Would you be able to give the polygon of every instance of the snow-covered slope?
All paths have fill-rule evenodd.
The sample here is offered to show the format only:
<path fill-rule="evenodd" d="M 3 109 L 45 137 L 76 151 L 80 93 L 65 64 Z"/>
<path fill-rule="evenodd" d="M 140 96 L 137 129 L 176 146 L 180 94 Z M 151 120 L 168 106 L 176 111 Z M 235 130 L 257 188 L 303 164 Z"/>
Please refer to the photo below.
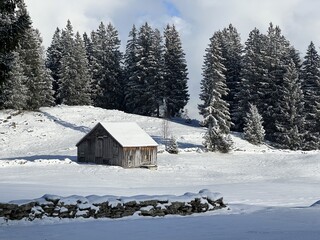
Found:
<path fill-rule="evenodd" d="M 320 223 L 315 216 L 320 214 L 320 208 L 308 208 L 320 199 L 318 187 L 320 180 L 320 151 L 311 152 L 275 150 L 266 145 L 254 146 L 243 140 L 239 134 L 233 134 L 234 150 L 229 154 L 203 152 L 202 145 L 204 129 L 195 125 L 190 125 L 173 121 L 169 122 L 169 135 L 175 136 L 178 142 L 180 151 L 179 155 L 171 155 L 163 151 L 163 120 L 155 118 L 127 114 L 119 111 L 79 106 L 59 106 L 51 108 L 43 108 L 38 112 L 0 111 L 0 202 L 23 199 L 34 199 L 49 193 L 64 196 L 75 195 L 115 195 L 128 196 L 144 194 L 153 195 L 171 194 L 180 195 L 186 192 L 196 192 L 205 188 L 223 195 L 232 210 L 207 215 L 183 218 L 164 218 L 140 220 L 103 221 L 75 222 L 65 225 L 39 226 L 36 222 L 23 227 L 21 222 L 0 228 L 0 239 L 55 239 L 57 230 L 60 234 L 57 239 L 73 239 L 61 237 L 68 232 L 68 226 L 78 230 L 74 239 L 85 239 L 90 232 L 94 239 L 102 238 L 105 227 L 110 229 L 112 235 L 116 234 L 116 229 L 126 229 L 121 232 L 119 239 L 142 239 L 162 239 L 162 231 L 155 231 L 153 236 L 152 231 L 162 224 L 166 226 L 174 225 L 173 230 L 166 230 L 167 239 L 264 239 L 299 239 L 302 235 L 306 239 L 313 239 L 320 234 Z M 143 169 L 125 169 L 118 167 L 76 163 L 76 144 L 96 123 L 108 121 L 136 122 L 160 144 L 158 158 L 158 170 L 154 171 Z M 39 235 L 26 238 L 27 233 L 38 231 Z M 141 232 L 134 231 L 143 224 Z M 240 227 L 234 227 L 234 220 Z M 136 234 L 132 236 L 130 229 Z M 309 223 L 301 225 L 301 222 Z"/>
<path fill-rule="evenodd" d="M 163 120 L 157 118 L 147 117 L 130 114 L 115 110 L 108 110 L 87 106 L 59 106 L 51 108 L 41 108 L 39 112 L 21 112 L 9 110 L 0 111 L 0 145 L 1 159 L 21 159 L 34 160 L 47 157 L 61 159 L 65 156 L 75 157 L 76 151 L 75 144 L 99 122 L 135 122 L 154 138 L 160 145 L 163 144 Z M 168 137 L 173 136 L 177 139 L 180 150 L 186 152 L 191 151 L 195 151 L 202 147 L 204 129 L 194 125 L 183 124 L 183 120 L 179 122 L 169 121 L 167 132 Z M 256 146 L 250 144 L 238 135 L 233 135 L 233 140 L 235 143 L 235 151 L 250 151 L 257 152 L 272 151 L 266 145 Z"/>
<path fill-rule="evenodd" d="M 99 122 L 135 122 L 154 138 L 158 143 L 162 144 L 163 128 L 163 120 L 155 118 L 134 115 L 115 110 L 108 110 L 86 106 L 75 107 L 65 106 L 60 106 L 52 108 L 43 108 L 38 112 L 25 112 L 18 114 L 18 112 L 8 110 L 0 111 L 0 150 L 2 159 L 7 158 L 11 159 L 15 157 L 30 159 L 37 159 L 37 156 L 75 156 L 76 150 L 75 144 L 93 127 Z M 197 147 L 201 147 L 203 129 L 202 129 L 170 122 L 168 131 L 170 135 L 177 135 L 179 141 L 182 149 Z"/>

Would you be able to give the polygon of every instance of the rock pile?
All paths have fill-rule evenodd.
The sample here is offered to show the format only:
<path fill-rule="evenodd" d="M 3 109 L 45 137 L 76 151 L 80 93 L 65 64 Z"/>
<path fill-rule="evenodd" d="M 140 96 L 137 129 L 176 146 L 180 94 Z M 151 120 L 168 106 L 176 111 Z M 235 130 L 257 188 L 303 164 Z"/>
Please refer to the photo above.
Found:
<path fill-rule="evenodd" d="M 198 194 L 187 193 L 181 196 L 161 195 L 163 196 L 139 196 L 127 197 L 105 196 L 101 197 L 97 196 L 86 196 L 88 197 L 77 196 L 63 197 L 51 195 L 45 195 L 41 198 L 32 200 L 11 202 L 9 203 L 0 203 L 0 216 L 8 220 L 16 220 L 27 219 L 31 221 L 37 218 L 49 217 L 66 218 L 76 218 L 80 217 L 87 218 L 120 218 L 137 214 L 141 216 L 149 216 L 182 215 L 187 215 L 220 209 L 226 207 L 220 194 L 214 193 L 207 190 L 201 190 Z"/>

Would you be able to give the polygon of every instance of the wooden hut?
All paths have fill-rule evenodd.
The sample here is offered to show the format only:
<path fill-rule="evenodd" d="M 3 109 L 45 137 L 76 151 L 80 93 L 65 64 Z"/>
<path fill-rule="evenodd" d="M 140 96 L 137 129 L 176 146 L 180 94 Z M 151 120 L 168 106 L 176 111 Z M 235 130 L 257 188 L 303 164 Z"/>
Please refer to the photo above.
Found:
<path fill-rule="evenodd" d="M 125 167 L 125 168 L 140 167 L 156 166 L 157 162 L 157 143 L 142 129 L 135 123 L 111 122 L 107 122 L 105 123 L 99 123 L 76 144 L 78 152 L 78 162 L 89 162 L 99 164 L 113 165 Z"/>

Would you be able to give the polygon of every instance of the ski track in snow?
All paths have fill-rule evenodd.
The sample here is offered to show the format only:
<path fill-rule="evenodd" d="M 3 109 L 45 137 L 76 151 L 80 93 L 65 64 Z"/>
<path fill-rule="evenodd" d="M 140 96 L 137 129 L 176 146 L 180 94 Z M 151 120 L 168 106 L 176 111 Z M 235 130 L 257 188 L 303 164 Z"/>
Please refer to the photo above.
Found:
<path fill-rule="evenodd" d="M 255 146 L 243 140 L 240 133 L 233 133 L 234 149 L 230 154 L 210 153 L 203 153 L 202 145 L 204 129 L 199 127 L 173 121 L 169 121 L 169 134 L 176 137 L 180 150 L 178 156 L 165 153 L 158 153 L 158 170 L 154 171 L 143 169 L 124 169 L 120 167 L 89 164 L 77 164 L 76 159 L 76 144 L 96 123 L 110 121 L 136 122 L 160 144 L 159 151 L 163 150 L 162 127 L 163 120 L 155 118 L 127 114 L 120 111 L 80 106 L 58 106 L 51 108 L 43 108 L 38 112 L 28 112 L 18 113 L 12 110 L 0 111 L 0 202 L 7 202 L 13 200 L 38 198 L 48 193 L 62 196 L 79 195 L 110 195 L 129 196 L 145 194 L 152 195 L 181 195 L 187 192 L 196 192 L 205 188 L 215 192 L 220 192 L 231 209 L 208 214 L 185 217 L 144 218 L 134 217 L 118 220 L 57 220 L 47 219 L 30 223 L 22 221 L 6 223 L 0 221 L 0 240 L 36 239 L 102 239 L 108 236 L 124 239 L 300 239 L 319 239 L 320 233 L 320 207 L 309 207 L 320 199 L 319 185 L 320 179 L 320 151 L 305 152 L 301 151 L 276 150 L 267 145 Z"/>

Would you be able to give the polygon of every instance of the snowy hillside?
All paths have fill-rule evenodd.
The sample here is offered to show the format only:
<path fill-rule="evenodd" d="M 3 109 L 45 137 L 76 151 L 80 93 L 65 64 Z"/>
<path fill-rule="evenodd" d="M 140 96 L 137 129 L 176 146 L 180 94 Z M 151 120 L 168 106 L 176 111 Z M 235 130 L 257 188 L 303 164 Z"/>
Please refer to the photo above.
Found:
<path fill-rule="evenodd" d="M 280 239 L 318 239 L 320 234 L 319 207 L 309 207 L 320 199 L 318 187 L 320 180 L 320 151 L 298 152 L 275 150 L 265 145 L 255 146 L 245 141 L 237 134 L 233 134 L 234 148 L 230 154 L 212 153 L 203 152 L 202 145 L 204 130 L 198 126 L 175 122 L 169 122 L 169 135 L 175 136 L 178 142 L 180 152 L 177 156 L 163 152 L 163 120 L 155 118 L 132 115 L 118 111 L 89 107 L 79 107 L 59 106 L 52 108 L 41 108 L 39 112 L 24 112 L 19 114 L 15 111 L 0 111 L 0 203 L 14 200 L 39 198 L 45 194 L 53 194 L 62 196 L 79 195 L 104 195 L 129 196 L 145 194 L 152 195 L 172 194 L 181 195 L 187 192 L 197 192 L 202 189 L 208 189 L 213 192 L 220 192 L 231 210 L 188 217 L 170 217 L 150 219 L 130 218 L 118 221 L 106 220 L 50 220 L 30 223 L 18 222 L 5 223 L 0 221 L 0 239 L 97 239 L 102 238 L 107 228 L 110 235 L 122 239 Z M 143 169 L 124 169 L 119 167 L 77 163 L 75 144 L 99 121 L 111 121 L 136 122 L 159 143 L 158 170 L 154 171 Z M 73 238 L 67 237 L 71 228 Z"/>

